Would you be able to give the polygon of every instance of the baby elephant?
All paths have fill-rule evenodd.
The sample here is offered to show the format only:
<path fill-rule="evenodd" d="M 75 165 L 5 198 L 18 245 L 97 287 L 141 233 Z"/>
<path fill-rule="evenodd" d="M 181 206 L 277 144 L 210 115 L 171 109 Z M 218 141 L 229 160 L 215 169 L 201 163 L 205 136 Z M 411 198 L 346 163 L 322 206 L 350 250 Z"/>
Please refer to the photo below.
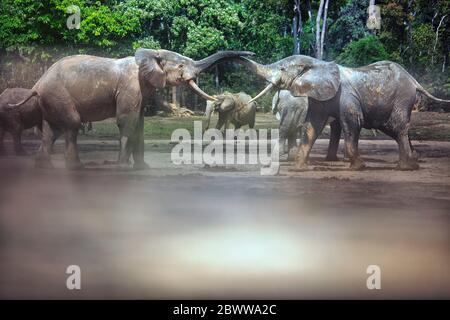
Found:
<path fill-rule="evenodd" d="M 0 96 L 0 154 L 5 152 L 3 141 L 4 135 L 5 132 L 9 132 L 12 136 L 14 143 L 14 147 L 16 155 L 27 155 L 21 144 L 21 134 L 24 129 L 28 129 L 36 126 L 40 127 L 42 122 L 41 110 L 40 110 L 37 97 L 32 97 L 25 103 L 17 107 L 8 106 L 10 104 L 14 104 L 22 101 L 30 95 L 31 90 L 20 88 L 8 88 Z"/>
<path fill-rule="evenodd" d="M 279 90 L 274 96 L 272 102 L 272 110 L 280 122 L 279 126 L 280 148 L 280 154 L 287 154 L 289 157 L 289 153 L 292 148 L 297 146 L 297 137 L 302 134 L 302 128 L 307 116 L 308 106 L 308 97 L 295 97 L 287 90 Z M 330 140 L 326 161 L 337 161 L 337 153 L 341 131 L 341 127 L 338 120 L 330 119 Z"/>
<path fill-rule="evenodd" d="M 228 129 L 230 122 L 234 125 L 235 129 L 238 129 L 242 126 L 249 125 L 249 128 L 254 128 L 257 105 L 255 102 L 247 103 L 251 100 L 251 96 L 243 92 L 240 92 L 235 94 L 230 93 L 226 93 L 216 96 L 217 101 L 208 101 L 206 108 L 205 115 L 207 119 L 205 130 L 209 128 L 210 121 L 212 113 L 216 110 L 219 114 L 219 119 L 215 128 L 220 130 L 221 128 Z"/>

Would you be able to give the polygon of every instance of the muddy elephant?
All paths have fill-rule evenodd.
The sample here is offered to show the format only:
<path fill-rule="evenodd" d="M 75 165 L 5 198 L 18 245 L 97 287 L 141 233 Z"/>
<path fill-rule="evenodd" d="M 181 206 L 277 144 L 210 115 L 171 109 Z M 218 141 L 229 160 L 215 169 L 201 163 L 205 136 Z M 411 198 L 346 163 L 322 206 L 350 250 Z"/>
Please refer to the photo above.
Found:
<path fill-rule="evenodd" d="M 279 134 L 280 154 L 287 154 L 289 159 L 289 153 L 291 149 L 297 146 L 297 137 L 301 135 L 305 122 L 308 110 L 308 97 L 295 97 L 287 90 L 278 90 L 275 94 L 272 100 L 272 111 L 280 122 L 279 127 Z M 338 120 L 330 117 L 327 122 L 330 124 L 330 140 L 327 155 L 324 161 L 338 161 L 337 153 L 341 132 L 341 128 Z"/>
<path fill-rule="evenodd" d="M 209 128 L 211 116 L 214 111 L 217 111 L 220 116 L 216 125 L 216 129 L 224 128 L 224 130 L 228 129 L 230 123 L 232 123 L 236 130 L 242 126 L 247 125 L 251 128 L 254 128 L 257 106 L 256 102 L 250 102 L 251 96 L 243 92 L 241 92 L 234 94 L 230 93 L 226 93 L 216 96 L 217 101 L 208 101 L 205 113 L 206 119 L 206 123 L 205 130 Z"/>
<path fill-rule="evenodd" d="M 12 136 L 14 144 L 14 148 L 16 155 L 25 155 L 27 154 L 23 148 L 21 142 L 21 135 L 23 130 L 32 128 L 36 126 L 41 127 L 42 119 L 37 97 L 32 97 L 25 103 L 16 107 L 9 106 L 9 104 L 14 104 L 23 100 L 29 96 L 32 90 L 21 88 L 9 88 L 0 93 L 0 154 L 5 152 L 3 141 L 5 132 L 9 132 Z"/>
<path fill-rule="evenodd" d="M 413 170 L 419 167 L 409 139 L 408 133 L 411 112 L 419 93 L 445 104 L 450 104 L 450 101 L 436 98 L 428 92 L 405 70 L 397 63 L 386 61 L 377 62 L 360 68 L 350 68 L 341 66 L 333 62 L 327 62 L 306 56 L 298 55 L 289 57 L 268 65 L 262 65 L 246 58 L 238 58 L 237 61 L 245 66 L 252 72 L 268 81 L 269 85 L 253 99 L 258 98 L 273 88 L 289 90 L 294 97 L 307 97 L 309 110 L 296 159 L 295 170 L 303 170 L 307 169 L 306 163 L 311 149 L 316 139 L 323 129 L 329 117 L 338 118 L 344 134 L 346 155 L 350 158 L 350 168 L 356 170 L 364 168 L 364 163 L 358 152 L 358 142 L 361 128 L 377 129 L 396 140 L 399 147 L 399 160 L 398 169 L 405 170 Z"/>
<path fill-rule="evenodd" d="M 214 54 L 202 60 L 196 61 L 171 51 L 139 48 L 133 57 L 115 59 L 84 55 L 78 55 L 66 57 L 54 63 L 32 88 L 29 98 L 37 95 L 43 112 L 42 133 L 42 144 L 36 158 L 36 167 L 52 167 L 49 153 L 52 140 L 58 132 L 64 133 L 66 144 L 65 156 L 67 169 L 78 169 L 83 167 L 78 155 L 77 146 L 77 134 L 82 122 L 97 121 L 112 117 L 116 117 L 120 133 L 119 165 L 126 166 L 131 154 L 133 157 L 135 169 L 144 169 L 149 167 L 144 161 L 144 147 L 143 128 L 144 120 L 142 107 L 155 92 L 156 88 L 162 88 L 167 85 L 174 86 L 186 83 L 205 99 L 216 100 L 199 89 L 195 81 L 199 73 L 207 69 L 216 63 L 235 57 L 251 55 L 253 53 L 240 51 L 225 51 Z"/>

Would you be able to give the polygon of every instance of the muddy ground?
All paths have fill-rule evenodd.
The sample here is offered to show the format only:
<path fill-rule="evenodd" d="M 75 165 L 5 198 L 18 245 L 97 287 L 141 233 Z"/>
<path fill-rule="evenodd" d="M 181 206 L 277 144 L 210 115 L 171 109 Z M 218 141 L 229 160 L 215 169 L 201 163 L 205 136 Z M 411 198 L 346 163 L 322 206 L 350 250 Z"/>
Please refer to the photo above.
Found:
<path fill-rule="evenodd" d="M 315 144 L 308 172 L 290 172 L 291 163 L 282 163 L 279 176 L 261 176 L 259 165 L 233 165 L 206 167 L 202 165 L 174 165 L 170 160 L 171 143 L 160 140 L 147 140 L 145 157 L 152 169 L 145 171 L 120 170 L 113 163 L 117 156 L 118 142 L 85 138 L 80 141 L 80 156 L 86 167 L 85 171 L 71 172 L 64 169 L 62 140 L 57 142 L 53 157 L 56 168 L 52 170 L 34 169 L 32 156 L 24 157 L 7 156 L 0 159 L 0 298 L 445 298 L 450 299 L 450 142 L 412 141 L 420 156 L 420 170 L 407 172 L 394 170 L 398 156 L 395 142 L 388 140 L 360 140 L 360 150 L 369 168 L 358 172 L 349 171 L 347 161 L 323 162 L 328 141 L 321 139 Z M 70 265 L 80 265 L 82 290 L 66 290 L 66 268 Z M 368 290 L 366 285 L 368 265 L 378 265 L 381 269 L 381 290 Z M 38 148 L 37 140 L 25 140 L 25 147 L 31 154 Z"/>

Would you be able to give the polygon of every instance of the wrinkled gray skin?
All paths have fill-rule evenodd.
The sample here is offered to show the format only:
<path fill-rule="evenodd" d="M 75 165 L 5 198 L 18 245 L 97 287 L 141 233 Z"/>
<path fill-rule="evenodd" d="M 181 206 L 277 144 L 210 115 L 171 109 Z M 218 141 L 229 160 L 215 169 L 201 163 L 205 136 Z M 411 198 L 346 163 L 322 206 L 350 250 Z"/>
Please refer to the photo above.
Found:
<path fill-rule="evenodd" d="M 23 130 L 32 128 L 36 126 L 40 128 L 42 121 L 41 111 L 40 110 L 37 97 L 33 97 L 20 106 L 14 107 L 9 106 L 9 104 L 14 104 L 21 101 L 30 95 L 31 91 L 32 90 L 20 88 L 7 88 L 0 96 L 0 154 L 5 152 L 3 141 L 5 132 L 9 132 L 12 136 L 14 144 L 14 148 L 16 155 L 25 155 L 27 154 L 23 148 L 21 142 L 21 135 Z"/>
<path fill-rule="evenodd" d="M 251 128 L 254 128 L 257 105 L 256 102 L 248 102 L 251 100 L 251 96 L 243 92 L 240 92 L 235 94 L 227 93 L 216 96 L 217 101 L 207 101 L 206 111 L 205 109 L 206 123 L 205 130 L 209 128 L 211 116 L 215 110 L 219 113 L 219 118 L 215 128 L 220 130 L 223 126 L 224 130 L 229 129 L 229 124 L 232 123 L 236 130 L 242 126 L 247 125 Z"/>
<path fill-rule="evenodd" d="M 82 122 L 98 121 L 115 116 L 120 132 L 120 142 L 119 165 L 126 166 L 132 153 L 135 169 L 144 169 L 149 167 L 144 161 L 143 114 L 143 106 L 150 96 L 155 93 L 155 89 L 165 87 L 165 85 L 176 86 L 187 82 L 198 94 L 207 99 L 215 99 L 201 91 L 195 82 L 198 74 L 218 62 L 235 57 L 252 55 L 248 52 L 230 51 L 219 52 L 198 62 L 171 51 L 144 49 L 137 49 L 134 57 L 115 59 L 84 55 L 69 56 L 58 61 L 49 68 L 32 89 L 32 96 L 37 95 L 43 112 L 43 129 L 42 144 L 36 159 L 36 167 L 52 167 L 50 156 L 51 143 L 60 131 L 64 133 L 66 144 L 66 168 L 71 169 L 78 169 L 83 167 L 77 152 L 77 134 Z"/>
<path fill-rule="evenodd" d="M 308 109 L 308 97 L 295 97 L 287 90 L 280 90 L 274 94 L 272 102 L 272 110 L 280 121 L 279 128 L 279 134 L 280 154 L 287 154 L 290 160 L 290 150 L 297 146 L 297 137 L 300 136 L 306 120 Z M 331 117 L 328 121 L 330 124 L 330 141 L 327 155 L 325 159 L 327 161 L 338 161 L 337 154 L 341 132 L 340 122 Z"/>
<path fill-rule="evenodd" d="M 245 58 L 239 58 L 235 60 L 244 65 L 254 73 L 267 80 L 270 84 L 253 99 L 256 99 L 274 88 L 289 90 L 296 97 L 308 97 L 309 110 L 301 139 L 301 143 L 296 158 L 295 170 L 307 170 L 306 163 L 311 149 L 316 139 L 323 129 L 329 117 L 338 118 L 344 133 L 346 155 L 350 158 L 350 168 L 356 170 L 364 168 L 364 163 L 358 152 L 358 142 L 361 128 L 376 129 L 381 131 L 393 138 L 398 143 L 400 160 L 398 168 L 402 170 L 413 170 L 419 167 L 409 139 L 408 133 L 411 112 L 419 93 L 444 104 L 450 104 L 450 101 L 439 99 L 433 96 L 428 92 L 406 71 L 398 64 L 388 61 L 382 61 L 358 68 L 347 68 L 332 62 L 321 61 L 307 56 L 298 55 L 289 57 L 269 65 L 262 65 Z"/>

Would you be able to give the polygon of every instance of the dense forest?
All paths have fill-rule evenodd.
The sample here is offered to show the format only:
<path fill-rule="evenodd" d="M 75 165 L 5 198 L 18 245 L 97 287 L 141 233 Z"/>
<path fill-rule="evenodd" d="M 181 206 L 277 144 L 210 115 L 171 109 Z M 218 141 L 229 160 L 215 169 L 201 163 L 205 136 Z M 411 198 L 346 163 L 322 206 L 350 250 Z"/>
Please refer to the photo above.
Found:
<path fill-rule="evenodd" d="M 255 51 L 257 61 L 266 63 L 275 61 L 293 54 L 304 54 L 327 60 L 334 60 L 346 66 L 360 66 L 376 61 L 388 59 L 400 63 L 436 96 L 450 98 L 449 48 L 450 28 L 450 0 L 280 0 L 108 0 L 104 1 L 80 0 L 0 0 L 0 90 L 14 86 L 31 87 L 54 61 L 64 56 L 81 53 L 115 57 L 133 55 L 135 49 L 140 47 L 169 49 L 197 59 L 223 49 Z M 200 78 L 200 86 L 210 93 L 245 91 L 252 95 L 260 90 L 263 84 L 238 66 L 222 64 Z M 202 100 L 194 97 L 192 91 L 180 89 L 177 94 L 177 102 L 194 109 L 202 107 Z M 380 8 L 380 26 L 374 29 L 367 26 L 369 4 L 374 4 Z M 68 19 L 79 8 L 79 28 L 70 28 Z M 172 99 L 169 87 L 163 94 L 168 100 Z M 263 102 L 266 107 L 271 97 L 267 97 Z"/>

